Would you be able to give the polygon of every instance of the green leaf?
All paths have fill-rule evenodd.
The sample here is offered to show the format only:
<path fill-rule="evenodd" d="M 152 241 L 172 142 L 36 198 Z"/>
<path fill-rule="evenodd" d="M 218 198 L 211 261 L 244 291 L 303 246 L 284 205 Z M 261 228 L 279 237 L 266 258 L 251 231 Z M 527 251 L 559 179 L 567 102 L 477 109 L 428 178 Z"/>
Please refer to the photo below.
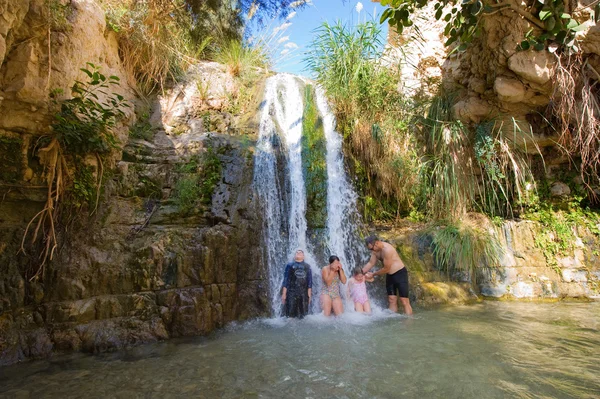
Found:
<path fill-rule="evenodd" d="M 528 40 L 525 40 L 520 43 L 520 48 L 525 51 L 529 49 L 530 48 L 530 44 Z"/>
<path fill-rule="evenodd" d="M 570 20 L 569 20 L 566 26 L 567 30 L 568 29 L 574 30 L 575 27 L 580 26 L 578 22 L 576 20 L 572 19 Z"/>
<path fill-rule="evenodd" d="M 393 12 L 394 11 L 390 8 L 387 8 L 382 14 L 380 18 L 380 24 L 381 24 L 387 20 L 391 15 Z"/>
<path fill-rule="evenodd" d="M 545 49 L 545 47 L 544 43 L 536 43 L 534 47 L 535 50 L 537 51 L 541 51 Z"/>
<path fill-rule="evenodd" d="M 84 68 L 79 69 L 82 71 L 91 78 L 92 77 L 92 73 L 88 70 Z"/>
<path fill-rule="evenodd" d="M 444 16 L 444 20 L 447 22 L 449 22 L 451 18 L 451 14 L 447 14 Z"/>
<path fill-rule="evenodd" d="M 548 17 L 552 15 L 551 11 L 543 10 L 541 11 L 540 11 L 538 15 L 539 15 L 540 20 L 543 21 L 547 19 Z"/>
<path fill-rule="evenodd" d="M 447 46 L 451 45 L 453 43 L 457 40 L 457 37 L 453 36 L 451 37 L 446 41 L 444 45 Z"/>
<path fill-rule="evenodd" d="M 481 10 L 482 9 L 482 5 L 481 1 L 476 1 L 478 2 L 473 3 L 469 8 L 470 13 L 473 15 L 477 15 Z"/>
<path fill-rule="evenodd" d="M 556 35 L 555 40 L 556 41 L 561 44 L 564 43 L 565 40 L 567 35 L 567 31 L 563 31 L 565 30 L 561 31 Z"/>
<path fill-rule="evenodd" d="M 436 20 L 439 20 L 443 12 L 442 8 L 440 8 L 436 11 L 435 16 Z"/>
<path fill-rule="evenodd" d="M 570 19 L 571 17 L 571 15 L 567 13 L 562 13 L 560 17 L 562 19 Z"/>
<path fill-rule="evenodd" d="M 585 30 L 587 27 L 587 25 L 585 24 L 579 24 L 579 25 L 573 28 L 570 28 L 572 31 L 577 32 Z"/>
<path fill-rule="evenodd" d="M 387 6 L 390 2 L 390 0 L 381 0 L 380 3 L 383 6 Z"/>
<path fill-rule="evenodd" d="M 396 17 L 397 19 L 406 21 L 408 19 L 409 15 L 409 13 L 407 9 L 403 8 L 398 12 L 396 12 Z"/>
<path fill-rule="evenodd" d="M 546 30 L 550 31 L 553 30 L 556 24 L 556 21 L 554 17 L 549 17 L 544 21 L 544 25 L 546 29 Z"/>

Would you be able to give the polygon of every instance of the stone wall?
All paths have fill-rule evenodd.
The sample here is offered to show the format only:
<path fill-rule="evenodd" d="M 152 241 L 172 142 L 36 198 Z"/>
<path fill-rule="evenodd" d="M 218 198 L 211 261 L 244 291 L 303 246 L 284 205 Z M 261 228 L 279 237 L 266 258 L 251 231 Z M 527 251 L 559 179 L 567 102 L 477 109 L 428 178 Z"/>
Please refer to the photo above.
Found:
<path fill-rule="evenodd" d="M 424 225 L 405 221 L 401 225 L 380 232 L 381 237 L 396 246 L 407 266 L 411 277 L 411 299 L 421 306 L 460 303 L 476 299 L 478 294 L 485 298 L 524 299 L 600 299 L 600 239 L 582 227 L 578 227 L 573 251 L 548 258 L 537 244 L 535 238 L 543 232 L 543 227 L 535 222 L 527 221 L 507 221 L 500 227 L 490 227 L 491 231 L 500 241 L 504 253 L 499 268 L 473 286 L 464 275 L 448 276 L 437 268 L 432 252 L 431 239 L 427 234 L 422 234 Z"/>
<path fill-rule="evenodd" d="M 528 221 L 517 222 L 513 221 L 506 221 L 501 228 L 496 228 L 495 234 L 500 238 L 504 251 L 504 256 L 501 262 L 501 267 L 493 277 L 481 285 L 481 292 L 484 296 L 493 297 L 534 298 L 585 298 L 600 299 L 600 240 L 583 226 L 577 226 L 573 251 L 552 257 L 547 256 L 536 242 L 536 236 L 542 234 L 543 228 L 534 222 Z"/>
<path fill-rule="evenodd" d="M 149 137 L 130 139 L 129 132 L 135 118 L 133 111 L 145 104 L 135 98 L 135 82 L 129 81 L 120 61 L 115 37 L 106 31 L 104 14 L 93 0 L 72 0 L 59 3 L 69 7 L 67 27 L 50 29 L 48 10 L 45 0 L 0 0 L 0 159 L 3 167 L 0 173 L 0 366 L 29 358 L 42 358 L 58 351 L 101 352 L 172 337 L 206 334 L 230 321 L 266 315 L 270 311 L 261 248 L 262 224 L 252 190 L 253 159 L 252 142 L 257 104 L 247 115 L 231 115 L 226 109 L 237 86 L 222 65 L 204 62 L 191 71 L 188 80 L 150 104 Z M 44 206 L 47 190 L 35 147 L 38 138 L 50 132 L 53 110 L 49 92 L 61 88 L 67 97 L 75 79 L 86 80 L 81 69 L 88 61 L 100 66 L 104 74 L 120 76 L 121 84 L 116 90 L 132 104 L 125 119 L 114 131 L 124 151 L 116 151 L 105 166 L 105 180 L 100 208 L 90 217 L 91 208 L 61 220 L 57 252 L 39 279 L 25 280 L 25 270 L 38 262 L 34 251 L 18 252 L 26 225 Z M 210 200 L 184 212 L 177 204 L 176 182 L 185 177 L 182 167 L 194 157 L 202 157 L 210 148 L 218 158 L 222 172 Z M 239 132 L 249 133 L 243 141 Z M 99 166 L 91 162 L 95 174 Z M 199 93 L 203 84 L 209 89 Z"/>

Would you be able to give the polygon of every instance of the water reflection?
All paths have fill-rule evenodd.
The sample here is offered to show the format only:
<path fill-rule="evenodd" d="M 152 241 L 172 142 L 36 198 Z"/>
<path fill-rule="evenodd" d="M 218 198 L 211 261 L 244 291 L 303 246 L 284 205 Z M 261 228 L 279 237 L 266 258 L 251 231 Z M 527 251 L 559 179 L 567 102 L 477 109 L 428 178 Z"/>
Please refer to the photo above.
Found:
<path fill-rule="evenodd" d="M 402 397 L 451 398 L 541 398 L 600 398 L 600 303 L 570 304 L 485 303 L 481 305 L 447 308 L 424 312 L 412 319 L 379 311 L 372 316 L 348 314 L 337 321 L 313 315 L 302 321 L 278 319 L 236 324 L 211 337 L 180 340 L 140 347 L 122 352 L 97 356 L 76 355 L 0 369 L 0 397 L 182 397 L 302 397 L 379 398 Z"/>

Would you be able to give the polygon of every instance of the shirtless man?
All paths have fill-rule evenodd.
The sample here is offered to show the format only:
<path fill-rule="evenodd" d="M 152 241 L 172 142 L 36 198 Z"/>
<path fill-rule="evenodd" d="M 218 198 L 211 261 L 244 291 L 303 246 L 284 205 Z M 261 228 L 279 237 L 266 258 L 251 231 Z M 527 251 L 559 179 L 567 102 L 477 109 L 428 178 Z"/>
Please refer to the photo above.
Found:
<path fill-rule="evenodd" d="M 412 315 L 412 308 L 408 296 L 408 276 L 407 269 L 393 246 L 380 240 L 377 236 L 371 235 L 365 239 L 366 246 L 372 252 L 370 260 L 363 268 L 367 278 L 383 274 L 386 274 L 386 290 L 388 295 L 389 309 L 394 312 L 398 311 L 396 291 L 398 293 L 406 315 Z M 378 260 L 382 260 L 383 268 L 373 273 L 366 273 L 375 266 Z"/>

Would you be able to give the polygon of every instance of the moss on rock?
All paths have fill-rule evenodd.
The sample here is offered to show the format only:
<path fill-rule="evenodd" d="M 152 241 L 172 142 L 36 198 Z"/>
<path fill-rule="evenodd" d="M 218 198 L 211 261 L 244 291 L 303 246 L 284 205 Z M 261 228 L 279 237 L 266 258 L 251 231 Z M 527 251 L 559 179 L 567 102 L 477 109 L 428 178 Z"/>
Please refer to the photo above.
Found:
<path fill-rule="evenodd" d="M 309 228 L 325 228 L 327 219 L 327 179 L 326 156 L 326 143 L 322 119 L 319 115 L 314 98 L 314 89 L 312 85 L 306 85 L 304 94 L 305 98 L 304 102 L 305 106 L 302 129 L 303 129 L 302 141 L 302 161 L 303 171 L 306 188 L 307 207 L 306 212 L 307 224 Z"/>
<path fill-rule="evenodd" d="M 19 137 L 15 137 L 0 135 L 0 164 L 3 166 L 0 169 L 0 181 L 13 182 L 20 180 L 23 163 L 22 154 L 22 139 Z"/>

